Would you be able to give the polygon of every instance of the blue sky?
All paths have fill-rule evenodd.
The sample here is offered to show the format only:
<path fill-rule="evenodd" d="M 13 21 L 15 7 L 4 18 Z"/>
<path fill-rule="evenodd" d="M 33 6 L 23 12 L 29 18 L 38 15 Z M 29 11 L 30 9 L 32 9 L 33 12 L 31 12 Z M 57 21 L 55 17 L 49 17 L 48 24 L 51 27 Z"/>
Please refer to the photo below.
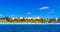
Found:
<path fill-rule="evenodd" d="M 28 17 L 34 16 L 38 16 L 42 18 L 46 18 L 46 17 L 50 18 L 55 17 L 60 17 L 60 0 L 0 0 L 0 17 L 9 16 L 13 17 L 17 17 L 21 16 L 23 17 L 27 17 L 30 16 Z"/>

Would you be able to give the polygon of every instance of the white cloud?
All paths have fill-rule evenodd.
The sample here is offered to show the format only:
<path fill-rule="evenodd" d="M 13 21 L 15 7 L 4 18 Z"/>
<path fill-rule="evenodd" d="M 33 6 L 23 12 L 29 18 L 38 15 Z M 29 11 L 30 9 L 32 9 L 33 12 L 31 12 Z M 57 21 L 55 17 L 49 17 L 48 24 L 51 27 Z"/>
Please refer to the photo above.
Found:
<path fill-rule="evenodd" d="M 45 13 L 50 14 L 54 13 L 55 10 L 47 6 L 42 6 L 44 7 L 39 8 L 39 10 L 45 10 L 45 12 L 47 8 L 48 12 Z"/>
<path fill-rule="evenodd" d="M 26 14 L 33 14 L 31 12 L 27 12 Z"/>
<path fill-rule="evenodd" d="M 47 8 L 49 7 L 45 6 L 38 9 L 42 10 L 49 9 Z"/>

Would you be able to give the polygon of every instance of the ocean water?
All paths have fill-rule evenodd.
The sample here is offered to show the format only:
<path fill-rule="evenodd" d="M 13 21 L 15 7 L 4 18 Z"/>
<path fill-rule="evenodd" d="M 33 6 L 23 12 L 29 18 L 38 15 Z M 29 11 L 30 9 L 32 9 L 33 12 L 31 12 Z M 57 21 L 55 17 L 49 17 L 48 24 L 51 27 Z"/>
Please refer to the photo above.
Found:
<path fill-rule="evenodd" d="M 60 24 L 0 24 L 0 32 L 60 32 Z"/>

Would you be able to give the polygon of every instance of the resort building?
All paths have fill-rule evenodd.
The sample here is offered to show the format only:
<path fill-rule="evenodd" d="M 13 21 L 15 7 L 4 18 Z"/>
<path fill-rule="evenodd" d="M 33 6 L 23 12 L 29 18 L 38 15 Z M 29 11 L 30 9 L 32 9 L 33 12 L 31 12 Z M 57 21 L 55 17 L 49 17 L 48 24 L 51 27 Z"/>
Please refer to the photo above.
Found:
<path fill-rule="evenodd" d="M 19 17 L 19 19 L 23 19 L 25 17 Z"/>
<path fill-rule="evenodd" d="M 40 19 L 40 17 L 35 17 L 36 19 Z"/>
<path fill-rule="evenodd" d="M 40 19 L 40 17 L 26 17 L 23 19 Z"/>
<path fill-rule="evenodd" d="M 41 18 L 39 17 L 33 17 L 34 20 L 39 19 Z"/>
<path fill-rule="evenodd" d="M 58 20 L 57 16 L 56 19 L 55 17 L 56 21 Z"/>
<path fill-rule="evenodd" d="M 17 17 L 13 17 L 12 20 L 17 19 Z"/>
<path fill-rule="evenodd" d="M 33 19 L 33 17 L 26 17 L 23 19 Z"/>

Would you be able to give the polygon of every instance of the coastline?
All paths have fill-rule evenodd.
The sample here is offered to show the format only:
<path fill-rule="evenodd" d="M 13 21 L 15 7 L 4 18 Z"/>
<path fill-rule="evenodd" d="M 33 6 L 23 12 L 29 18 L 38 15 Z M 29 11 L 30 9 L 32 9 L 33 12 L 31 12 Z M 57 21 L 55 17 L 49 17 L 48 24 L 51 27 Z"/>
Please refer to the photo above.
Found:
<path fill-rule="evenodd" d="M 0 23 L 1 24 L 60 24 L 60 23 Z"/>

